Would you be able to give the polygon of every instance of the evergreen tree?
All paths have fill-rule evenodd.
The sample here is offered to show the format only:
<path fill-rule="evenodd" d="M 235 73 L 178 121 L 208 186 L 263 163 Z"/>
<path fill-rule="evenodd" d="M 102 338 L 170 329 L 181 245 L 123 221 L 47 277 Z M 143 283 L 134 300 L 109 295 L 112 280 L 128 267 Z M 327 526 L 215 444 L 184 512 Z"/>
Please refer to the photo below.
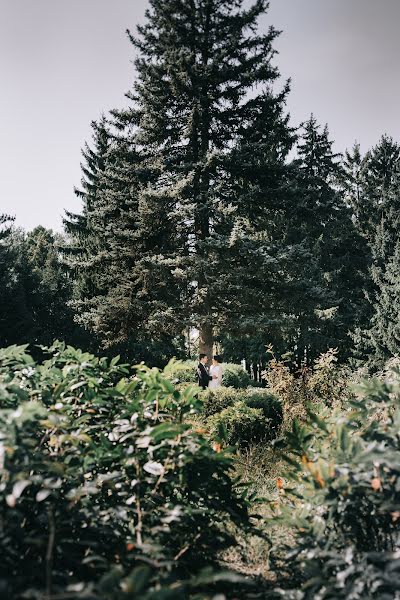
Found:
<path fill-rule="evenodd" d="M 49 345 L 58 339 L 70 344 L 83 346 L 87 345 L 88 339 L 74 321 L 74 314 L 69 305 L 72 295 L 72 282 L 62 263 L 59 248 L 65 243 L 62 237 L 43 227 L 39 226 L 22 237 L 18 250 L 20 264 L 19 269 L 21 283 L 24 288 L 27 307 L 31 316 L 33 325 L 29 340 L 25 338 L 26 342 Z"/>
<path fill-rule="evenodd" d="M 118 129 L 103 118 L 100 124 L 93 123 L 93 148 L 85 146 L 82 186 L 76 193 L 82 198 L 84 207 L 82 216 L 68 213 L 64 222 L 71 241 L 64 249 L 66 261 L 75 277 L 75 292 L 72 304 L 77 314 L 77 321 L 93 334 L 103 348 L 118 351 L 133 360 L 146 360 L 155 364 L 165 362 L 166 356 L 176 354 L 173 344 L 173 336 L 168 329 L 168 313 L 171 309 L 171 295 L 175 286 L 167 284 L 172 275 L 167 272 L 167 278 L 161 277 L 161 287 L 167 292 L 163 294 L 158 293 L 161 261 L 158 265 L 157 256 L 148 256 L 147 247 L 151 245 L 153 252 L 162 252 L 171 237 L 171 231 L 154 219 L 154 211 L 144 197 L 145 189 L 140 198 L 139 183 L 141 168 L 146 171 L 144 164 L 139 168 L 140 159 L 135 142 L 119 134 Z M 152 311 L 163 315 L 165 325 L 163 329 L 151 320 Z M 148 213 L 147 221 L 142 219 Z M 161 268 L 163 276 L 165 269 Z"/>
<path fill-rule="evenodd" d="M 365 236 L 367 229 L 367 221 L 366 223 L 367 212 L 366 208 L 367 200 L 365 196 L 365 172 L 367 164 L 366 157 L 362 155 L 360 145 L 356 142 L 351 150 L 345 150 L 344 159 L 342 163 L 342 172 L 340 178 L 340 186 L 344 194 L 346 204 L 351 208 L 354 222 L 357 230 Z"/>
<path fill-rule="evenodd" d="M 214 334 L 222 329 L 235 331 L 270 327 L 271 319 L 276 319 L 282 292 L 274 231 L 286 171 L 285 159 L 294 139 L 284 113 L 287 85 L 280 94 L 274 95 L 272 85 L 278 77 L 278 70 L 272 66 L 273 46 L 277 33 L 272 27 L 266 35 L 256 33 L 257 20 L 267 10 L 267 2 L 259 0 L 246 11 L 241 0 L 175 0 L 169 1 L 151 0 L 145 25 L 139 28 L 139 36 L 129 38 L 140 53 L 136 61 L 138 80 L 130 96 L 134 106 L 126 111 L 114 111 L 117 126 L 126 130 L 128 139 L 133 129 L 135 143 L 140 147 L 141 169 L 138 214 L 141 231 L 146 232 L 148 242 L 142 256 L 149 269 L 158 298 L 173 290 L 161 311 L 156 303 L 148 317 L 155 327 L 168 327 L 176 333 L 194 325 L 200 330 L 200 350 L 211 353 Z M 130 295 L 125 290 L 125 297 L 137 297 L 137 291 Z M 158 281 L 156 268 L 163 272 Z"/>
<path fill-rule="evenodd" d="M 374 312 L 371 322 L 371 327 L 366 333 L 367 348 L 371 355 L 369 363 L 372 367 L 381 367 L 387 359 L 400 354 L 400 239 L 396 245 L 393 255 L 389 260 L 384 270 L 374 267 L 373 274 L 378 290 L 374 300 Z"/>
<path fill-rule="evenodd" d="M 21 258 L 20 245 L 23 238 L 23 233 L 13 227 L 14 218 L 4 215 L 0 215 L 0 347 L 18 343 L 29 343 L 33 335 L 34 323 L 28 306 L 22 272 L 25 267 L 25 261 Z"/>
<path fill-rule="evenodd" d="M 368 222 L 367 234 L 376 266 L 384 269 L 387 262 L 394 253 L 398 237 L 399 215 L 398 177 L 400 165 L 400 145 L 388 136 L 382 136 L 380 142 L 367 154 L 364 179 L 365 195 L 367 201 L 366 210 Z"/>
<path fill-rule="evenodd" d="M 351 209 L 338 183 L 343 174 L 339 155 L 334 153 L 327 126 L 321 129 L 313 115 L 306 123 L 298 147 L 298 158 L 295 162 L 298 171 L 297 180 L 297 205 L 288 228 L 289 240 L 299 238 L 305 241 L 313 258 L 310 267 L 309 286 L 304 285 L 298 303 L 298 337 L 296 354 L 298 362 L 313 360 L 316 355 L 330 347 L 339 347 L 341 360 L 349 357 L 351 350 L 351 340 L 348 334 L 359 326 L 365 312 L 362 273 L 365 263 L 365 250 L 362 238 L 355 228 Z"/>
<path fill-rule="evenodd" d="M 50 344 L 56 339 L 62 339 L 68 343 L 83 345 L 87 340 L 74 322 L 72 310 L 67 306 L 71 298 L 72 283 L 62 267 L 58 247 L 61 242 L 60 237 L 40 226 L 28 234 L 19 229 L 12 228 L 8 225 L 0 234 L 0 281 L 1 285 L 0 302 L 0 345 L 21 344 Z M 0 218 L 4 225 L 5 220 Z"/>
<path fill-rule="evenodd" d="M 93 148 L 87 143 L 82 151 L 83 161 L 81 165 L 82 172 L 81 187 L 74 190 L 76 195 L 82 202 L 82 214 L 77 214 L 67 211 L 64 220 L 65 229 L 69 237 L 68 242 L 63 250 L 73 274 L 76 288 L 76 295 L 83 298 L 96 296 L 101 290 L 98 273 L 102 268 L 101 248 L 104 240 L 96 224 L 96 216 L 100 206 L 100 195 L 105 184 L 104 177 L 110 145 L 110 135 L 104 115 L 99 122 L 92 121 L 92 136 Z"/>
<path fill-rule="evenodd" d="M 359 355 L 369 357 L 368 364 L 373 369 L 381 367 L 388 358 L 399 352 L 398 337 L 398 283 L 395 278 L 398 271 L 400 218 L 400 147 L 391 137 L 383 136 L 378 144 L 366 155 L 363 176 L 363 194 L 364 200 L 361 218 L 364 225 L 364 234 L 372 256 L 372 263 L 370 273 L 370 284 L 368 295 L 372 314 L 370 327 L 360 328 L 357 333 L 356 342 Z"/>

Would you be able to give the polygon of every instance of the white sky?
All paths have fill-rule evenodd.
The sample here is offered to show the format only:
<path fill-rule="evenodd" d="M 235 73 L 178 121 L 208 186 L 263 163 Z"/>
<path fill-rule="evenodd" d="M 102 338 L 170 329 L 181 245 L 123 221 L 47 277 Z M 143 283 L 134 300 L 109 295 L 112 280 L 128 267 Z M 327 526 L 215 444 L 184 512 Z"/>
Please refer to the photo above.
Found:
<path fill-rule="evenodd" d="M 73 187 L 80 182 L 80 149 L 90 136 L 90 122 L 104 111 L 125 104 L 124 94 L 131 86 L 134 75 L 132 64 L 133 50 L 124 33 L 126 28 L 133 29 L 143 16 L 148 0 L 0 0 L 0 211 L 16 215 L 18 225 L 30 229 L 39 224 L 59 230 L 64 209 L 79 211 L 80 204 L 73 194 Z M 376 143 L 385 131 L 400 140 L 400 81 L 398 64 L 400 53 L 400 0 L 271 0 L 271 10 L 261 23 L 263 28 L 271 24 L 284 31 L 277 44 L 279 52 L 276 61 L 284 78 L 292 77 L 292 92 L 287 105 L 295 125 L 314 112 L 319 121 L 328 123 L 338 151 L 342 151 L 357 139 L 365 150 Z"/>

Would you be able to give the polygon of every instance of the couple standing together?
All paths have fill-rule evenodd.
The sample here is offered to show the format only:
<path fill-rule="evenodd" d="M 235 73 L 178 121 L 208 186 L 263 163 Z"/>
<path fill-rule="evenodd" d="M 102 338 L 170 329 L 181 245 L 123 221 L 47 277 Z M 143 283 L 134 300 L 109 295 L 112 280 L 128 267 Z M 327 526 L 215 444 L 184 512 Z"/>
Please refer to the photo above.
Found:
<path fill-rule="evenodd" d="M 208 360 L 208 356 L 205 354 L 199 354 L 199 363 L 197 369 L 197 377 L 199 386 L 204 389 L 211 388 L 211 389 L 220 387 L 222 384 L 222 358 L 218 355 L 214 355 L 211 366 L 209 370 L 207 366 Z"/>

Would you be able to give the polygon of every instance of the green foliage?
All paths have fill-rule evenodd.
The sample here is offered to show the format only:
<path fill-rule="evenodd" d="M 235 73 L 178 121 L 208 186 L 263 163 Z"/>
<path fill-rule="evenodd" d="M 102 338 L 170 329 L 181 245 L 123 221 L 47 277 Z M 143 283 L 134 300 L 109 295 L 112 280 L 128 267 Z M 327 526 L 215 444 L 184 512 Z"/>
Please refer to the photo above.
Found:
<path fill-rule="evenodd" d="M 251 382 L 249 374 L 239 365 L 227 363 L 229 364 L 223 364 L 223 386 L 238 389 L 243 389 L 248 387 Z M 197 362 L 189 360 L 187 361 L 177 361 L 169 365 L 168 374 L 172 379 L 176 379 L 181 383 L 192 383 L 197 380 L 196 375 L 196 370 Z"/>
<path fill-rule="evenodd" d="M 242 366 L 234 364 L 223 364 L 223 385 L 227 387 L 232 387 L 236 389 L 240 389 L 247 388 L 250 384 L 251 380 L 249 375 L 246 370 L 244 370 Z"/>
<path fill-rule="evenodd" d="M 7 247 L 2 248 L 0 244 L 0 346 L 25 343 L 50 345 L 57 339 L 62 339 L 69 343 L 77 343 L 89 346 L 89 338 L 74 321 L 73 312 L 69 305 L 72 295 L 72 282 L 66 271 L 61 259 L 59 248 L 63 241 L 62 236 L 40 226 L 28 233 L 15 229 L 9 229 L 7 233 Z"/>
<path fill-rule="evenodd" d="M 283 411 L 281 403 L 276 397 L 264 390 L 235 390 L 231 388 L 220 388 L 215 390 L 211 390 L 202 394 L 203 406 L 204 414 L 209 417 L 208 422 L 211 426 L 213 436 L 217 435 L 220 431 L 225 430 L 227 442 L 232 445 L 248 446 L 255 443 L 271 441 L 277 437 L 283 420 Z"/>
<path fill-rule="evenodd" d="M 1 453 L 2 466 L 0 492 L 2 528 L 0 534 L 2 548 L 7 548 L 0 565 L 0 579 L 11 596 L 39 597 L 76 592 L 76 597 L 110 599 L 137 598 L 187 598 L 196 590 L 229 576 L 200 571 L 204 566 L 212 563 L 217 553 L 233 543 L 231 522 L 247 528 L 247 503 L 231 481 L 232 457 L 226 452 L 214 452 L 208 440 L 184 423 L 183 416 L 195 410 L 196 402 L 188 388 L 180 395 L 170 381 L 157 370 L 140 367 L 133 378 L 128 368 L 116 358 L 110 361 L 58 344 L 49 349 L 43 349 L 44 361 L 37 363 L 26 353 L 26 347 L 11 347 L 0 352 L 0 386 L 2 407 L 0 413 Z M 163 585 L 166 591 L 156 596 L 155 588 Z"/>
<path fill-rule="evenodd" d="M 212 435 L 215 437 L 223 436 L 225 441 L 231 445 L 237 445 L 241 447 L 246 447 L 253 444 L 261 442 L 267 439 L 269 434 L 269 421 L 264 416 L 262 408 L 250 408 L 244 402 L 240 401 L 209 418 L 209 423 L 212 429 Z"/>
<path fill-rule="evenodd" d="M 348 548 L 344 551 L 338 552 L 328 550 L 324 551 L 310 549 L 303 564 L 309 578 L 303 590 L 281 590 L 272 598 L 284 598 L 288 600 L 313 600 L 317 598 L 323 600 L 353 600 L 398 600 L 400 588 L 400 570 L 398 558 L 398 552 L 366 553 L 357 558 L 352 548 Z"/>
<path fill-rule="evenodd" d="M 243 390 L 237 390 L 232 387 L 224 388 L 226 387 L 219 387 L 221 388 L 210 389 L 203 391 L 200 397 L 203 403 L 203 412 L 206 417 L 212 416 L 233 405 L 237 402 L 243 401 L 246 395 Z"/>
<path fill-rule="evenodd" d="M 307 600 L 314 598 L 394 598 L 398 588 L 398 580 L 388 575 L 398 570 L 397 552 L 400 542 L 400 473 L 398 432 L 400 423 L 400 389 L 396 374 L 391 383 L 376 380 L 366 381 L 357 391 L 357 398 L 351 400 L 347 412 L 333 411 L 323 408 L 310 410 L 308 423 L 302 425 L 295 421 L 287 439 L 288 461 L 292 468 L 289 476 L 295 483 L 295 487 L 287 489 L 288 499 L 280 514 L 280 519 L 287 519 L 298 528 L 297 545 L 298 566 L 302 565 L 306 582 L 301 593 L 287 596 Z"/>
<path fill-rule="evenodd" d="M 263 411 L 263 415 L 268 421 L 268 434 L 265 438 L 270 440 L 275 439 L 278 435 L 283 422 L 283 409 L 282 404 L 277 397 L 265 390 L 257 390 L 248 390 L 245 402 L 249 408 L 261 409 Z"/>
<path fill-rule="evenodd" d="M 337 351 L 331 348 L 327 352 L 318 357 L 310 367 L 303 367 L 299 369 L 293 363 L 290 355 L 279 360 L 274 356 L 269 362 L 263 376 L 268 390 L 282 401 L 284 408 L 285 428 L 290 428 L 294 418 L 302 420 L 306 419 L 306 408 L 308 404 L 316 404 L 321 403 L 326 406 L 334 407 L 343 405 L 345 401 L 352 397 L 350 386 L 351 377 L 347 368 L 338 364 Z"/>
<path fill-rule="evenodd" d="M 280 92 L 274 91 L 279 70 L 273 65 L 274 45 L 278 32 L 271 26 L 266 35 L 258 34 L 258 23 L 268 8 L 268 2 L 257 0 L 249 10 L 242 1 L 222 0 L 215 4 L 206 0 L 188 3 L 184 0 L 165 2 L 153 0 L 135 36 L 127 32 L 135 50 L 136 81 L 128 96 L 131 101 L 129 108 L 117 110 L 93 125 L 94 136 L 92 148 L 84 148 L 83 181 L 78 194 L 83 202 L 83 215 L 67 215 L 66 226 L 72 237 L 75 256 L 71 261 L 78 282 L 75 306 L 80 322 L 100 337 L 106 347 L 146 335 L 153 339 L 168 332 L 174 338 L 187 328 L 197 327 L 210 351 L 217 322 L 224 322 L 224 329 L 235 333 L 267 331 L 276 312 L 265 298 L 266 281 L 271 282 L 270 290 L 279 288 L 280 303 L 286 294 L 281 271 L 275 263 L 279 250 L 279 232 L 273 245 L 269 241 L 270 232 L 275 230 L 276 206 L 281 204 L 282 188 L 287 186 L 287 158 L 296 137 L 284 109 L 289 86 L 284 84 Z M 214 264 L 213 285 L 206 275 L 209 264 Z"/>
<path fill-rule="evenodd" d="M 197 366 L 195 361 L 176 361 L 169 364 L 166 374 L 173 380 L 175 380 L 180 383 L 193 383 L 197 381 L 196 374 L 196 366 Z"/>
<path fill-rule="evenodd" d="M 271 434 L 278 431 L 282 423 L 283 417 L 283 411 L 282 404 L 279 399 L 267 390 L 259 388 L 238 389 L 221 387 L 214 389 L 210 389 L 200 393 L 199 397 L 202 403 L 202 413 L 207 417 L 214 415 L 221 412 L 226 408 L 233 406 L 238 403 L 244 403 L 251 408 L 261 408 L 264 416 L 269 420 L 271 430 Z"/>
<path fill-rule="evenodd" d="M 348 175 L 346 179 L 348 197 L 354 208 L 354 220 L 365 241 L 366 252 L 369 256 L 368 272 L 364 279 L 364 295 L 368 301 L 367 312 L 368 320 L 361 321 L 353 337 L 356 350 L 356 355 L 362 365 L 366 363 L 371 370 L 381 369 L 386 360 L 398 351 L 399 345 L 398 317 L 399 305 L 399 271 L 400 251 L 398 245 L 400 182 L 400 144 L 385 134 L 375 146 L 362 157 L 357 146 L 351 155 L 347 155 L 347 167 Z"/>
<path fill-rule="evenodd" d="M 292 304 L 293 313 L 297 318 L 288 322 L 293 328 L 285 350 L 291 349 L 298 367 L 305 363 L 308 367 L 316 356 L 331 346 L 339 349 L 341 361 L 350 355 L 351 343 L 348 332 L 354 330 L 369 312 L 363 289 L 367 272 L 369 254 L 364 241 L 353 221 L 353 216 L 343 193 L 338 190 L 337 180 L 342 176 L 341 156 L 333 152 L 333 142 L 330 138 L 328 126 L 321 128 L 312 114 L 310 119 L 304 124 L 298 144 L 298 158 L 295 162 L 297 169 L 295 176 L 297 188 L 293 202 L 293 212 L 289 220 L 288 235 L 292 242 L 304 240 L 303 251 L 309 253 L 309 259 L 298 264 L 293 260 L 296 270 L 296 282 L 288 302 Z"/>
<path fill-rule="evenodd" d="M 33 324 L 32 315 L 28 308 L 24 291 L 23 278 L 21 274 L 21 268 L 25 262 L 22 258 L 22 254 L 18 250 L 16 242 L 20 245 L 21 235 L 18 235 L 12 227 L 13 219 L 5 215 L 0 214 L 0 346 L 11 344 L 21 340 L 23 335 L 31 337 Z"/>

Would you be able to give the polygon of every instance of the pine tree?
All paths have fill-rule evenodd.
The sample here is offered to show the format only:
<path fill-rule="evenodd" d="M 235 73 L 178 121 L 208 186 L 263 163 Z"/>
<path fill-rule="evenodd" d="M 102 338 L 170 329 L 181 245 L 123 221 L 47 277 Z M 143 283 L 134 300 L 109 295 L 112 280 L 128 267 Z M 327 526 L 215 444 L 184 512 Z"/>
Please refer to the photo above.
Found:
<path fill-rule="evenodd" d="M 242 9 L 242 0 L 221 0 L 151 0 L 145 25 L 139 28 L 139 36 L 129 38 L 140 53 L 136 61 L 138 80 L 130 97 L 133 102 L 133 109 L 113 113 L 120 127 L 135 128 L 135 140 L 142 150 L 142 166 L 147 170 L 139 206 L 139 215 L 143 229 L 154 228 L 155 222 L 173 233 L 175 242 L 154 250 L 149 245 L 147 256 L 164 268 L 165 282 L 172 273 L 181 291 L 172 315 L 175 330 L 195 325 L 200 331 L 200 350 L 211 353 L 214 334 L 222 328 L 239 330 L 258 325 L 268 328 L 272 313 L 276 319 L 276 306 L 268 307 L 269 280 L 276 287 L 280 275 L 273 240 L 274 219 L 279 211 L 279 201 L 285 168 L 284 162 L 294 139 L 284 111 L 287 88 L 275 96 L 271 88 L 278 77 L 278 70 L 272 66 L 273 42 L 278 34 L 272 27 L 265 36 L 256 33 L 257 20 L 267 10 L 267 2 L 259 0 L 248 10 Z M 151 318 L 163 325 L 164 314 L 153 310 Z"/>
<path fill-rule="evenodd" d="M 298 158 L 295 164 L 298 170 L 297 181 L 297 205 L 290 223 L 288 234 L 292 240 L 303 239 L 313 259 L 310 265 L 309 287 L 304 286 L 298 301 L 298 324 L 297 359 L 299 363 L 305 359 L 309 362 L 319 353 L 331 347 L 339 347 L 341 359 L 348 358 L 352 347 L 349 333 L 359 326 L 363 315 L 364 298 L 361 273 L 365 260 L 365 251 L 362 238 L 356 229 L 352 217 L 352 210 L 338 184 L 343 175 L 339 154 L 334 153 L 327 125 L 322 130 L 313 115 L 306 123 L 298 147 Z"/>
<path fill-rule="evenodd" d="M 378 366 L 383 366 L 384 362 L 392 357 L 400 354 L 400 239 L 396 244 L 395 249 L 384 270 L 373 268 L 373 276 L 378 288 L 374 303 L 374 312 L 371 322 L 371 327 L 366 333 L 366 338 L 369 343 L 368 345 L 372 352 L 370 363 L 373 367 Z"/>
<path fill-rule="evenodd" d="M 396 277 L 398 272 L 400 217 L 400 147 L 391 137 L 383 136 L 378 144 L 366 155 L 363 179 L 363 196 L 365 200 L 363 204 L 362 220 L 365 225 L 364 234 L 372 256 L 372 263 L 370 273 L 370 286 L 368 294 L 372 315 L 370 327 L 360 328 L 356 340 L 359 355 L 368 357 L 368 364 L 372 369 L 380 368 L 388 358 L 399 351 L 398 338 L 398 284 Z"/>
<path fill-rule="evenodd" d="M 82 202 L 82 214 L 77 214 L 67 211 L 64 220 L 64 226 L 69 238 L 69 242 L 63 250 L 66 257 L 70 259 L 67 263 L 73 271 L 78 297 L 94 297 L 101 288 L 98 279 L 97 271 L 101 265 L 101 249 L 103 238 L 96 228 L 96 214 L 100 207 L 100 194 L 105 184 L 104 177 L 111 140 L 105 116 L 98 122 L 92 121 L 92 138 L 93 148 L 87 143 L 82 151 L 83 161 L 81 165 L 82 172 L 81 187 L 74 190 L 76 195 Z"/>
<path fill-rule="evenodd" d="M 72 295 L 72 282 L 62 263 L 59 249 L 64 243 L 63 237 L 39 225 L 32 231 L 24 235 L 20 241 L 18 248 L 20 281 L 24 288 L 26 303 L 33 322 L 33 326 L 30 336 L 22 340 L 34 344 L 50 345 L 56 340 L 62 340 L 69 344 L 85 345 L 89 341 L 74 321 L 74 314 L 69 305 Z"/>
<path fill-rule="evenodd" d="M 340 179 L 340 185 L 345 197 L 346 204 L 351 208 L 353 217 L 357 230 L 365 235 L 367 228 L 367 224 L 365 220 L 367 215 L 366 206 L 367 200 L 365 197 L 365 172 L 367 165 L 366 157 L 362 155 L 359 143 L 355 142 L 351 151 L 345 150 L 344 159 L 342 163 L 342 171 Z"/>
<path fill-rule="evenodd" d="M 372 251 L 374 262 L 379 267 L 384 268 L 388 260 L 394 253 L 398 235 L 399 216 L 398 177 L 400 165 L 400 145 L 388 136 L 382 136 L 380 141 L 367 155 L 366 159 L 364 193 L 367 199 L 366 209 L 368 220 L 367 234 Z"/>
<path fill-rule="evenodd" d="M 76 193 L 82 198 L 84 207 L 82 216 L 68 213 L 64 222 L 71 241 L 63 250 L 68 265 L 75 278 L 75 292 L 72 304 L 76 312 L 78 322 L 94 335 L 94 339 L 106 349 L 118 351 L 133 360 L 150 360 L 158 364 L 164 361 L 166 355 L 175 354 L 170 333 L 162 333 L 158 323 L 154 324 L 150 318 L 152 311 L 162 313 L 166 322 L 174 286 L 168 286 L 168 279 L 161 278 L 161 285 L 168 291 L 160 303 L 157 284 L 161 264 L 152 255 L 153 269 L 149 263 L 148 245 L 152 247 L 153 253 L 165 247 L 172 232 L 154 217 L 154 212 L 145 197 L 146 169 L 137 150 L 137 144 L 126 136 L 121 136 L 116 125 L 103 118 L 99 124 L 93 123 L 93 147 L 85 146 L 82 186 Z M 143 177 L 141 193 L 139 181 Z M 169 331 L 167 323 L 163 331 Z M 147 213 L 148 219 L 142 220 Z"/>

